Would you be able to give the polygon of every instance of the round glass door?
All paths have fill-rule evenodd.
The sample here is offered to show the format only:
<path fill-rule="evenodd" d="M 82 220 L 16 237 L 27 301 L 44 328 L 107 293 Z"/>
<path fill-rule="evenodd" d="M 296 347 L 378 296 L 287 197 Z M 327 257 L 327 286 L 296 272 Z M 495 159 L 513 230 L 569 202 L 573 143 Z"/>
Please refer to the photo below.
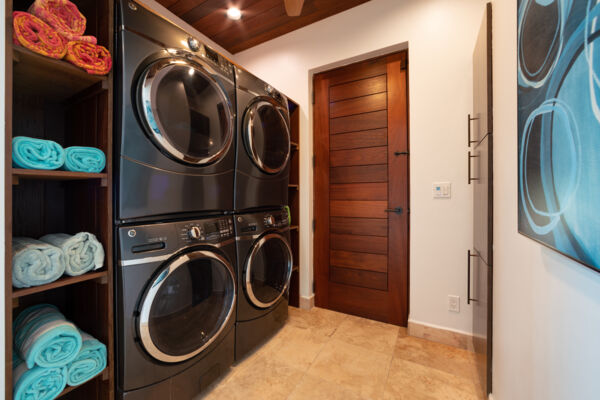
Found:
<path fill-rule="evenodd" d="M 244 276 L 246 293 L 250 301 L 256 306 L 262 308 L 266 308 L 276 303 L 288 288 L 292 270 L 293 258 L 291 249 L 287 240 L 281 235 L 274 233 L 270 233 L 259 239 L 253 246 L 246 263 Z"/>
<path fill-rule="evenodd" d="M 244 142 L 249 155 L 257 166 L 264 172 L 274 174 L 279 172 L 284 169 L 288 161 L 290 154 L 290 138 L 289 125 L 285 116 L 287 111 L 277 104 L 273 99 L 266 97 L 261 97 L 253 103 L 248 108 L 245 113 L 243 122 L 244 132 Z"/>
<path fill-rule="evenodd" d="M 184 361 L 198 354 L 207 347 L 218 337 L 232 316 L 236 297 L 235 279 L 232 266 L 220 255 L 207 251 L 197 250 L 179 256 L 166 264 L 151 282 L 142 299 L 138 327 L 141 340 L 144 347 L 151 356 L 158 360 L 171 363 Z"/>
<path fill-rule="evenodd" d="M 166 154 L 177 161 L 194 165 L 207 165 L 223 157 L 231 145 L 233 138 L 234 118 L 231 108 L 231 103 L 227 95 L 216 80 L 200 65 L 186 59 L 173 58 L 159 60 L 146 69 L 139 83 L 138 104 L 150 138 Z"/>

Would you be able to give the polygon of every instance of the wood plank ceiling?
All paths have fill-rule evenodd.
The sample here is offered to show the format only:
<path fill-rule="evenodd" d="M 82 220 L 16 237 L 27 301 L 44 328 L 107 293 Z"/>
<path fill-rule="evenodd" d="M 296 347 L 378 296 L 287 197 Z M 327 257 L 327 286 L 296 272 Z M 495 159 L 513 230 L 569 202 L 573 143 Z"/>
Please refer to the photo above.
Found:
<path fill-rule="evenodd" d="M 283 0 L 157 0 L 165 7 L 201 32 L 232 53 L 236 53 L 247 49 L 328 17 L 352 8 L 370 0 L 305 0 L 302 15 L 295 17 L 289 17 L 286 13 Z M 237 6 L 242 12 L 242 19 L 235 21 L 226 17 L 226 10 L 231 6 Z"/>

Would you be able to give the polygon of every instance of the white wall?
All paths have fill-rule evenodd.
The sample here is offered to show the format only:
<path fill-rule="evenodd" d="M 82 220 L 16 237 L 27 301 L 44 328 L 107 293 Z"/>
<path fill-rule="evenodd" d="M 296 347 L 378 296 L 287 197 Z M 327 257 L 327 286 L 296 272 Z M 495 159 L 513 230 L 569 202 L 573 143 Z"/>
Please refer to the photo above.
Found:
<path fill-rule="evenodd" d="M 493 4 L 494 132 L 495 207 L 494 230 L 495 241 L 494 332 L 493 389 L 495 400 L 595 400 L 600 398 L 600 275 L 522 236 L 517 233 L 517 125 L 516 0 L 495 0 Z"/>
<path fill-rule="evenodd" d="M 467 185 L 466 140 L 466 116 L 472 109 L 472 51 L 483 14 L 484 2 L 471 0 L 374 0 L 360 6 L 235 55 L 235 60 L 301 104 L 301 220 L 301 296 L 311 296 L 312 286 L 312 235 L 309 228 L 312 215 L 312 171 L 309 167 L 312 154 L 312 111 L 309 102 L 311 86 L 311 72 L 323 70 L 322 66 L 336 63 L 391 46 L 404 47 L 408 44 L 409 53 L 411 185 L 410 306 L 410 320 L 468 332 L 472 331 L 471 310 L 466 304 L 466 252 L 472 242 L 472 189 Z M 432 200 L 431 186 L 433 181 L 452 181 L 452 200 Z M 448 294 L 461 295 L 461 314 L 447 312 Z"/>

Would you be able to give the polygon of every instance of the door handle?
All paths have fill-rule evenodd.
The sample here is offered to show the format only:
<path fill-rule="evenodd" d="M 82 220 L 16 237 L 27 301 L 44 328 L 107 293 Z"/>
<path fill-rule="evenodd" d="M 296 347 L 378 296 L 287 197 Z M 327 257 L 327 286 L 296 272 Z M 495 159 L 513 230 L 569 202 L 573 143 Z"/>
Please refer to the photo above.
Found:
<path fill-rule="evenodd" d="M 396 156 L 405 155 L 409 155 L 409 152 L 407 151 L 398 151 L 394 152 L 395 157 Z"/>
<path fill-rule="evenodd" d="M 470 147 L 472 143 L 477 143 L 476 139 L 475 141 L 471 140 L 471 121 L 478 120 L 480 119 L 478 117 L 474 118 L 471 117 L 471 114 L 468 114 L 468 147 Z"/>
<path fill-rule="evenodd" d="M 480 255 L 476 254 L 471 254 L 471 250 L 469 249 L 467 253 L 468 267 L 468 272 L 467 276 L 468 280 L 467 285 L 467 304 L 470 304 L 472 300 L 473 301 L 478 301 L 475 299 L 471 298 L 471 258 L 473 257 L 477 257 Z"/>
<path fill-rule="evenodd" d="M 477 155 L 471 155 L 471 153 L 469 150 L 468 155 L 468 184 L 470 185 L 472 181 L 479 181 L 479 178 L 472 178 L 471 175 L 472 170 L 471 165 L 471 159 L 474 158 L 479 158 L 479 156 Z"/>
<path fill-rule="evenodd" d="M 397 214 L 398 215 L 400 215 L 404 212 L 403 211 L 402 207 L 395 207 L 397 208 L 390 209 L 386 209 L 385 212 L 393 212 Z"/>

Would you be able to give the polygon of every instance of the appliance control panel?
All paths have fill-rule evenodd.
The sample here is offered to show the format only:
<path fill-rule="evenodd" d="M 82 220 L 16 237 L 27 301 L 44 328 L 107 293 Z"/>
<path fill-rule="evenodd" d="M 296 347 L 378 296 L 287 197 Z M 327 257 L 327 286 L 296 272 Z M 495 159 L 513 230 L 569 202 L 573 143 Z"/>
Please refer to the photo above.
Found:
<path fill-rule="evenodd" d="M 221 218 L 199 221 L 186 222 L 178 225 L 178 230 L 180 241 L 184 244 L 192 244 L 196 243 L 220 241 L 225 240 L 234 236 L 233 220 L 230 216 Z"/>
<path fill-rule="evenodd" d="M 234 217 L 237 235 L 240 236 L 260 234 L 269 229 L 282 229 L 289 226 L 288 212 L 284 209 L 274 211 L 252 214 L 238 215 Z"/>

